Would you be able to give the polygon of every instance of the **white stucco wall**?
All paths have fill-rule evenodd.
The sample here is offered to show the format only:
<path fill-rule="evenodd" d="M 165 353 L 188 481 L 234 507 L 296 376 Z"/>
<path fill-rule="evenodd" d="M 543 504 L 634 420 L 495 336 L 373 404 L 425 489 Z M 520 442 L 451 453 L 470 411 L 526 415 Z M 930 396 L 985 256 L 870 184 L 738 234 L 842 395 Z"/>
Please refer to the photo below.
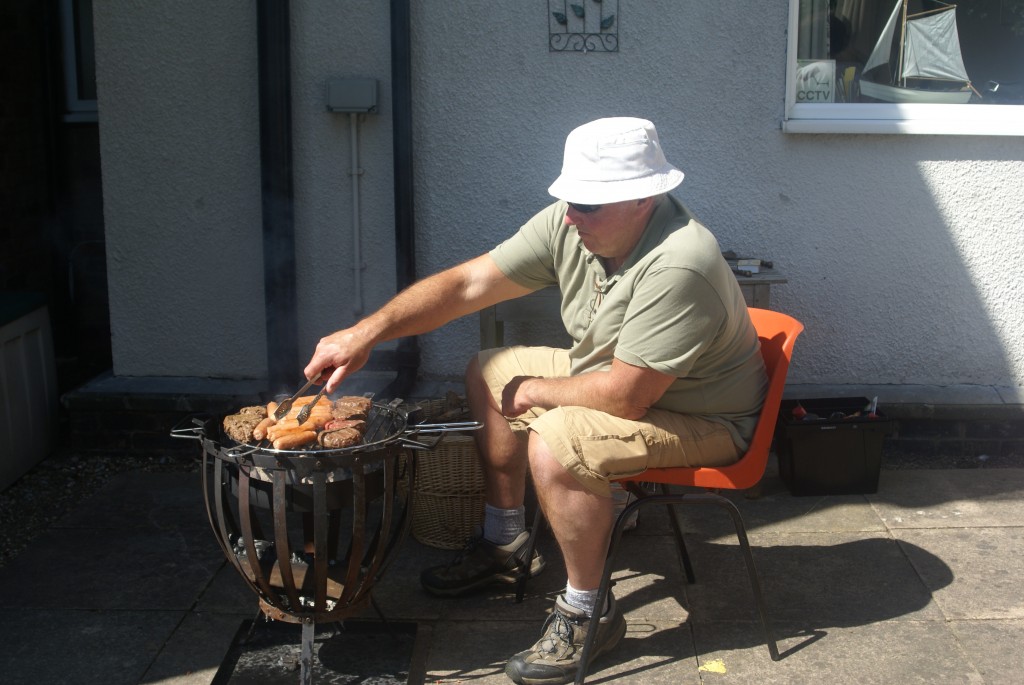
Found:
<path fill-rule="evenodd" d="M 257 86 L 256 19 L 251 3 L 184 3 L 164 0 L 146 3 L 94 2 L 98 96 L 108 277 L 114 374 L 126 376 L 196 376 L 254 378 L 266 375 Z"/>
<path fill-rule="evenodd" d="M 723 248 L 772 259 L 791 282 L 772 291 L 773 305 L 807 324 L 791 374 L 793 382 L 1024 385 L 1022 278 L 1024 196 L 1024 139 L 991 137 L 794 135 L 782 134 L 787 3 L 692 3 L 619 0 L 619 53 L 549 53 L 547 3 L 413 3 L 415 185 L 418 271 L 422 276 L 488 250 L 550 200 L 545 190 L 559 171 L 564 134 L 578 124 L 607 115 L 642 115 L 656 122 L 668 157 L 688 174 L 677 194 L 718 235 Z M 101 129 L 116 374 L 252 376 L 264 372 L 254 9 L 252 3 L 112 3 L 96 4 Z M 392 171 L 388 3 L 292 3 L 293 97 L 297 253 L 300 275 L 300 348 L 308 354 L 320 335 L 353 321 L 348 118 L 324 112 L 323 87 L 329 76 L 373 76 L 381 79 L 381 111 L 361 124 L 362 194 L 366 305 L 375 307 L 394 291 Z M 459 322 L 421 338 L 425 375 L 458 375 L 479 341 L 476 319 Z M 212 322 L 228 343 L 214 346 L 203 328 Z M 225 254 L 237 265 L 224 274 Z M 174 329 L 153 324 L 174 319 Z"/>
<path fill-rule="evenodd" d="M 294 142 L 296 259 L 298 267 L 299 345 L 304 365 L 320 337 L 381 306 L 395 291 L 394 216 L 389 2 L 340 3 L 292 3 L 292 109 Z M 375 78 L 379 83 L 379 112 L 360 115 L 357 122 L 359 209 L 358 233 L 362 264 L 354 261 L 356 222 L 353 212 L 352 125 L 350 114 L 326 111 L 326 82 L 337 77 Z"/>

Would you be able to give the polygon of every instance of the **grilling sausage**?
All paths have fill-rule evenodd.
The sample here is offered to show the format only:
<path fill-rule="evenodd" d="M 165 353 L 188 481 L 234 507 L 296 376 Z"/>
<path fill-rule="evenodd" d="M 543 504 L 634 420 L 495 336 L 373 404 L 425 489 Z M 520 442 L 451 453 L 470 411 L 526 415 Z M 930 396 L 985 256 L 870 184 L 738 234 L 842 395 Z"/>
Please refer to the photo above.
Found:
<path fill-rule="evenodd" d="M 295 418 L 287 418 L 280 421 L 267 429 L 267 437 L 273 441 L 282 435 L 298 431 L 317 431 L 323 428 L 324 426 L 331 418 L 330 414 L 314 410 L 314 411 L 306 421 L 301 426 Z"/>
<path fill-rule="evenodd" d="M 261 441 L 266 438 L 268 429 L 276 423 L 276 419 L 271 415 L 261 421 L 253 430 L 253 436 L 256 441 Z"/>
<path fill-rule="evenodd" d="M 273 445 L 275 449 L 295 449 L 315 442 L 317 437 L 316 431 L 295 431 L 284 434 L 273 441 Z"/>
<path fill-rule="evenodd" d="M 295 400 L 291 408 L 284 418 L 295 418 L 302 409 L 311 402 L 314 396 L 303 396 Z M 315 406 L 313 411 L 323 411 L 330 412 L 333 403 L 326 397 L 321 397 Z M 272 401 L 267 405 L 266 409 L 269 416 L 274 416 L 275 412 L 280 405 L 276 402 Z"/>

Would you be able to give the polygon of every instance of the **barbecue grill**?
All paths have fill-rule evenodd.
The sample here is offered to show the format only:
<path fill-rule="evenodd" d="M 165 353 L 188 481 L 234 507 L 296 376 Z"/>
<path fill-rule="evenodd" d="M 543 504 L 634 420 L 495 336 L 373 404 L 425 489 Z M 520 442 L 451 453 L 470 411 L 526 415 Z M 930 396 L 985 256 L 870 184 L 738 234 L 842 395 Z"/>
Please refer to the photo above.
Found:
<path fill-rule="evenodd" d="M 225 556 L 259 598 L 260 613 L 271 619 L 301 624 L 300 683 L 310 683 L 315 624 L 336 622 L 359 613 L 369 604 L 384 618 L 370 593 L 409 529 L 416 468 L 415 450 L 432 449 L 447 433 L 474 430 L 482 426 L 475 422 L 418 424 L 399 399 L 386 404 L 373 403 L 367 419 L 367 429 L 361 443 L 342 448 L 313 447 L 295 450 L 277 450 L 267 445 L 238 443 L 222 432 L 222 417 L 191 418 L 171 431 L 173 437 L 199 440 L 203 454 L 203 487 L 208 517 L 215 536 Z"/>

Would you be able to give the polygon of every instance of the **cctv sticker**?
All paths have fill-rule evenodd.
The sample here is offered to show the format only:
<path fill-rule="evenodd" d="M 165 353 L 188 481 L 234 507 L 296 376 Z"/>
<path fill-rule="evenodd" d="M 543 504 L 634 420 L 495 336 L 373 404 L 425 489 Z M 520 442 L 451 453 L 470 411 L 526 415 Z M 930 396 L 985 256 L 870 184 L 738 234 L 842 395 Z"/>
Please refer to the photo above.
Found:
<path fill-rule="evenodd" d="M 835 80 L 835 60 L 798 60 L 796 75 L 796 103 L 830 103 L 834 102 Z"/>

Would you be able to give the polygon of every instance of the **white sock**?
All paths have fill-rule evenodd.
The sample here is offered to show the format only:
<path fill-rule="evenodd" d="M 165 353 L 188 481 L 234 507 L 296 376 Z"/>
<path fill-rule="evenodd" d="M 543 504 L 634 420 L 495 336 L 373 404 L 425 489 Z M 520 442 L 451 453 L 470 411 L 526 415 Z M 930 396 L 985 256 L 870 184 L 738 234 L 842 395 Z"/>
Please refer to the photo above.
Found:
<path fill-rule="evenodd" d="M 565 593 L 565 600 L 567 604 L 584 612 L 589 617 L 593 616 L 598 594 L 598 589 L 588 590 L 580 590 L 573 588 L 571 584 L 567 582 Z"/>
<path fill-rule="evenodd" d="M 525 523 L 525 505 L 514 509 L 505 509 L 497 508 L 485 503 L 485 514 L 483 530 L 484 539 L 498 545 L 505 545 L 511 543 L 520 534 L 526 530 Z"/>

